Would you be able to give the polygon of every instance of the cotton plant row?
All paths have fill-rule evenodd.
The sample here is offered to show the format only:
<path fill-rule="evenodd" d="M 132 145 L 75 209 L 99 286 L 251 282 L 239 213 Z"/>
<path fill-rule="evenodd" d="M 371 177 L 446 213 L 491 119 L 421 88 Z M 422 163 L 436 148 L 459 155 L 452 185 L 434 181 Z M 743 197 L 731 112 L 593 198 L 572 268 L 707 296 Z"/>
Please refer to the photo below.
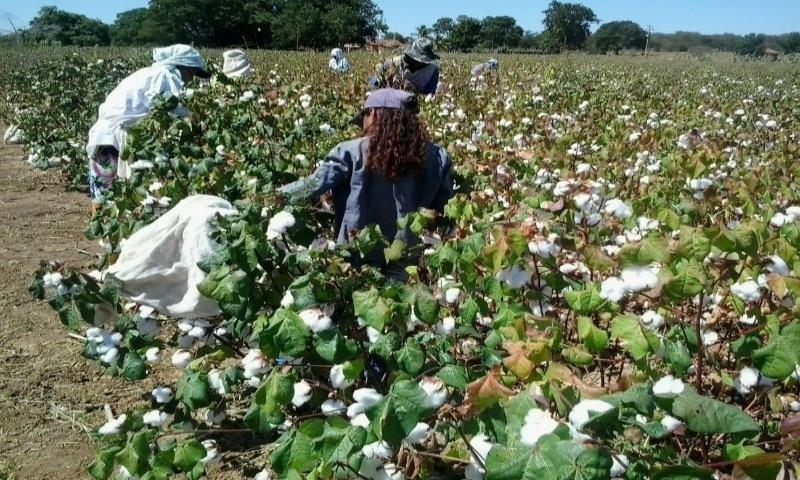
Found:
<path fill-rule="evenodd" d="M 83 275 L 55 263 L 43 266 L 31 291 L 49 299 L 66 325 L 86 337 L 86 354 L 111 373 L 135 380 L 156 369 L 174 369 L 178 383 L 160 385 L 149 394 L 150 409 L 112 414 L 98 429 L 102 446 L 90 472 L 96 479 L 123 476 L 161 478 L 183 472 L 196 479 L 228 453 L 209 441 L 208 431 L 253 431 L 266 447 L 255 478 L 410 478 L 454 475 L 466 478 L 711 478 L 743 467 L 765 476 L 793 451 L 800 328 L 794 318 L 800 240 L 793 158 L 797 78 L 783 72 L 784 81 L 745 68 L 725 75 L 695 65 L 688 71 L 664 65 L 656 72 L 637 62 L 533 63 L 513 55 L 502 61 L 502 75 L 472 84 L 456 75 L 468 60 L 456 57 L 457 69 L 443 68 L 440 92 L 421 103 L 433 139 L 449 148 L 457 165 L 457 195 L 436 228 L 423 213 L 403 220 L 420 240 L 421 265 L 403 286 L 387 282 L 377 271 L 350 269 L 346 261 L 376 247 L 395 260 L 404 250 L 366 228 L 350 246 L 332 246 L 330 217 L 318 209 L 287 205 L 273 188 L 310 171 L 335 143 L 357 133 L 348 127 L 371 60 L 355 58 L 353 77 L 334 78 L 316 70 L 305 57 L 272 54 L 256 59 L 260 72 L 253 81 L 193 87 L 182 103 L 197 114 L 182 122 L 169 117 L 166 103 L 130 134 L 130 152 L 138 168 L 129 182 L 115 186 L 110 200 L 86 231 L 108 248 L 98 270 L 105 269 L 126 237 L 190 193 L 212 193 L 233 201 L 241 214 L 219 222 L 220 256 L 202 266 L 210 272 L 200 291 L 220 302 L 224 315 L 208 320 L 168 319 L 124 301 L 99 273 Z M 204 444 L 181 432 L 202 431 Z"/>

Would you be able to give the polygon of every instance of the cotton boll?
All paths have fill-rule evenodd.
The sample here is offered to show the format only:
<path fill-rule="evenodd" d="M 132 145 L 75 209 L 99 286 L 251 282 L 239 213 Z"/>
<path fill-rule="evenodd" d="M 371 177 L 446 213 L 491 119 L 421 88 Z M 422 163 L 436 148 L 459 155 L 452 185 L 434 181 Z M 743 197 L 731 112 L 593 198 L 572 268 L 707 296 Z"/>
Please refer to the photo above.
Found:
<path fill-rule="evenodd" d="M 151 427 L 160 428 L 166 421 L 168 417 L 167 414 L 158 410 L 151 410 L 144 414 L 142 418 L 143 423 Z"/>
<path fill-rule="evenodd" d="M 776 212 L 773 216 L 770 221 L 770 226 L 775 228 L 779 228 L 784 225 L 793 221 L 795 221 L 792 218 L 787 216 L 780 212 Z"/>
<path fill-rule="evenodd" d="M 192 352 L 185 350 L 177 350 L 172 356 L 172 365 L 180 369 L 185 369 L 192 360 L 193 356 Z"/>
<path fill-rule="evenodd" d="M 468 356 L 472 354 L 478 347 L 478 343 L 476 339 L 472 338 L 468 338 L 461 340 L 459 347 L 462 354 Z"/>
<path fill-rule="evenodd" d="M 392 457 L 393 453 L 391 447 L 387 442 L 383 441 L 378 441 L 373 443 L 365 445 L 362 449 L 364 456 L 368 458 L 376 458 L 380 459 L 387 460 Z"/>
<path fill-rule="evenodd" d="M 430 428 L 428 424 L 423 422 L 420 422 L 415 426 L 409 434 L 405 437 L 404 441 L 407 443 L 412 445 L 421 443 L 427 435 Z"/>
<path fill-rule="evenodd" d="M 439 335 L 450 335 L 454 331 L 455 327 L 455 317 L 449 316 L 436 323 L 435 328 L 435 332 Z"/>
<path fill-rule="evenodd" d="M 380 331 L 370 326 L 368 326 L 366 330 L 367 335 L 368 339 L 371 344 L 375 344 L 380 338 L 382 334 Z"/>
<path fill-rule="evenodd" d="M 268 370 L 268 364 L 262 353 L 259 349 L 251 349 L 241 361 L 244 371 L 244 378 L 249 379 L 255 377 L 259 377 Z"/>
<path fill-rule="evenodd" d="M 757 322 L 757 318 L 756 316 L 752 316 L 745 314 L 743 314 L 739 319 L 739 323 L 749 326 L 755 325 Z"/>
<path fill-rule="evenodd" d="M 551 415 L 547 412 L 537 408 L 529 410 L 526 416 L 520 433 L 521 441 L 524 445 L 531 447 L 535 446 L 539 439 L 543 436 L 552 433 L 558 427 L 559 423 L 552 419 Z"/>
<path fill-rule="evenodd" d="M 160 349 L 157 347 L 151 347 L 146 350 L 145 354 L 145 358 L 146 362 L 152 364 L 157 363 L 160 359 Z"/>
<path fill-rule="evenodd" d="M 490 451 L 494 446 L 494 444 L 490 443 L 485 434 L 481 433 L 476 435 L 469 441 L 470 447 L 470 460 L 471 464 L 480 469 L 480 474 L 484 473 L 480 465 L 485 463 Z"/>
<path fill-rule="evenodd" d="M 191 331 L 194 327 L 194 323 L 190 320 L 180 320 L 177 325 L 178 328 L 181 333 L 186 334 Z"/>
<path fill-rule="evenodd" d="M 222 378 L 222 372 L 217 369 L 213 369 L 209 371 L 207 376 L 208 380 L 209 386 L 214 390 L 220 395 L 224 395 L 228 393 L 226 386 Z"/>
<path fill-rule="evenodd" d="M 790 270 L 785 262 L 779 255 L 774 255 L 769 258 L 769 262 L 766 267 L 768 272 L 783 276 L 790 276 Z"/>
<path fill-rule="evenodd" d="M 344 389 L 348 388 L 353 384 L 353 380 L 348 379 L 345 375 L 343 370 L 345 365 L 340 364 L 333 367 L 332 366 L 329 376 L 331 384 L 334 389 Z"/>
<path fill-rule="evenodd" d="M 433 409 L 437 409 L 443 405 L 447 400 L 448 396 L 448 392 L 443 382 L 433 377 L 424 377 L 420 382 L 420 386 L 426 394 L 425 404 L 425 408 Z"/>
<path fill-rule="evenodd" d="M 205 440 L 201 442 L 202 446 L 206 449 L 206 454 L 204 458 L 199 461 L 204 465 L 206 465 L 216 459 L 219 453 L 218 446 L 216 440 Z"/>
<path fill-rule="evenodd" d="M 664 325 L 664 317 L 653 310 L 649 310 L 642 314 L 641 319 L 641 323 L 648 329 L 653 331 L 657 331 L 660 327 Z"/>
<path fill-rule="evenodd" d="M 621 200 L 617 199 L 612 199 L 607 201 L 604 207 L 604 212 L 617 218 L 618 219 L 623 220 L 631 217 L 633 213 L 631 208 Z"/>
<path fill-rule="evenodd" d="M 383 395 L 378 392 L 374 389 L 370 388 L 362 388 L 354 391 L 353 394 L 353 399 L 357 402 L 363 405 L 368 408 L 378 403 L 382 398 L 383 400 Z"/>
<path fill-rule="evenodd" d="M 287 308 L 291 307 L 294 303 L 294 298 L 290 290 L 286 290 L 281 300 L 280 305 L 285 308 Z"/>
<path fill-rule="evenodd" d="M 684 390 L 685 386 L 681 379 L 675 378 L 671 375 L 668 375 L 658 380 L 653 386 L 653 393 L 656 397 L 663 398 L 674 398 L 681 394 Z"/>
<path fill-rule="evenodd" d="M 115 418 L 112 417 L 108 419 L 106 423 L 97 430 L 100 435 L 115 435 L 120 433 L 123 426 L 125 422 L 127 417 L 124 413 Z"/>
<path fill-rule="evenodd" d="M 207 409 L 202 413 L 203 421 L 207 426 L 211 427 L 220 426 L 225 420 L 227 416 L 225 410 L 223 409 L 216 411 L 211 409 Z"/>
<path fill-rule="evenodd" d="M 658 282 L 657 272 L 651 268 L 646 266 L 639 266 L 637 267 L 630 267 L 626 268 L 622 271 L 620 276 L 625 285 L 626 290 L 629 292 L 638 292 L 654 288 L 657 286 Z"/>
<path fill-rule="evenodd" d="M 395 464 L 391 463 L 387 463 L 383 465 L 383 475 L 380 479 L 391 480 L 405 480 L 405 476 L 402 470 L 399 469 Z"/>
<path fill-rule="evenodd" d="M 116 347 L 112 347 L 100 356 L 100 361 L 105 364 L 110 365 L 115 364 L 118 358 L 119 351 Z"/>
<path fill-rule="evenodd" d="M 174 395 L 172 390 L 168 387 L 159 386 L 154 389 L 151 393 L 156 403 L 163 404 L 169 403 L 173 399 Z"/>
<path fill-rule="evenodd" d="M 628 458 L 622 454 L 618 454 L 616 455 L 612 455 L 613 464 L 610 470 L 610 477 L 614 478 L 623 476 L 628 468 L 629 462 Z"/>
<path fill-rule="evenodd" d="M 366 414 L 362 413 L 357 415 L 351 419 L 350 424 L 357 427 L 361 427 L 369 430 L 370 425 L 370 421 Z"/>
<path fill-rule="evenodd" d="M 322 310 L 318 308 L 310 308 L 302 311 L 298 314 L 305 325 L 314 333 L 319 333 L 328 330 L 332 328 L 332 318 Z"/>
<path fill-rule="evenodd" d="M 660 422 L 663 427 L 664 427 L 666 431 L 672 433 L 683 425 L 681 421 L 676 418 L 669 415 L 665 415 Z"/>
<path fill-rule="evenodd" d="M 601 414 L 613 409 L 613 405 L 601 400 L 591 399 L 584 400 L 581 400 L 570 412 L 568 416 L 569 422 L 577 429 L 581 429 L 590 419 L 590 413 Z"/>
<path fill-rule="evenodd" d="M 616 303 L 620 301 L 624 297 L 627 292 L 626 285 L 620 278 L 611 276 L 604 280 L 601 284 L 601 289 L 598 295 L 604 299 Z"/>
<path fill-rule="evenodd" d="M 312 389 L 310 385 L 304 379 L 294 384 L 293 388 L 294 392 L 292 400 L 293 405 L 298 408 L 308 402 L 312 395 Z"/>
<path fill-rule="evenodd" d="M 329 399 L 322 403 L 321 408 L 323 415 L 328 416 L 336 416 L 340 415 L 345 409 L 345 404 L 341 400 L 333 399 Z"/>
<path fill-rule="evenodd" d="M 718 343 L 719 339 L 719 335 L 717 332 L 709 330 L 710 331 L 704 331 L 701 335 L 705 346 L 710 346 Z"/>
<path fill-rule="evenodd" d="M 531 278 L 531 273 L 516 265 L 509 268 L 502 270 L 496 275 L 496 279 L 507 284 L 509 288 L 514 289 L 520 288 L 529 282 Z"/>
<path fill-rule="evenodd" d="M 448 304 L 454 304 L 458 301 L 461 294 L 461 289 L 454 287 L 452 288 L 448 288 L 445 292 L 445 299 Z"/>
<path fill-rule="evenodd" d="M 270 471 L 266 470 L 263 470 L 256 474 L 256 475 L 253 480 L 274 480 L 274 476 Z"/>
<path fill-rule="evenodd" d="M 757 282 L 751 279 L 743 282 L 735 284 L 730 287 L 730 292 L 746 303 L 756 302 L 756 301 L 760 300 L 762 295 Z"/>
<path fill-rule="evenodd" d="M 295 225 L 296 221 L 294 216 L 290 212 L 282 211 L 274 215 L 269 221 L 267 229 L 267 238 L 271 240 L 283 235 L 289 228 Z"/>

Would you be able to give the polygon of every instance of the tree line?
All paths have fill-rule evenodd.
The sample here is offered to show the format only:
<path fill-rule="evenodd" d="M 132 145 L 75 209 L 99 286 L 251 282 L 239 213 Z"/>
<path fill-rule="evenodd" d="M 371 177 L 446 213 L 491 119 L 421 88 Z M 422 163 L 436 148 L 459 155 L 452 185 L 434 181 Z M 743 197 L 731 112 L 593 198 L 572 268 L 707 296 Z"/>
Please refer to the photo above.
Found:
<path fill-rule="evenodd" d="M 601 53 L 640 50 L 701 52 L 705 50 L 729 51 L 747 55 L 761 55 L 768 49 L 786 53 L 800 53 L 800 32 L 777 35 L 750 34 L 745 36 L 731 34 L 707 35 L 692 32 L 650 33 L 632 21 L 613 21 L 602 24 L 592 34 L 592 28 L 600 23 L 596 13 L 584 5 L 553 0 L 544 11 L 543 30 L 539 32 L 525 31 L 512 16 L 488 16 L 482 19 L 464 15 L 440 18 L 430 25 L 420 25 L 411 36 L 388 31 L 380 9 L 372 0 L 238 0 L 150 0 L 148 7 L 121 12 L 111 26 L 86 16 L 61 10 L 54 6 L 43 7 L 27 29 L 14 29 L 16 33 L 3 37 L 4 43 L 22 39 L 25 43 L 88 46 L 104 46 L 155 45 L 182 42 L 207 47 L 236 46 L 289 49 L 317 49 L 364 41 L 381 36 L 408 43 L 417 35 L 434 38 L 440 50 L 463 51 L 487 50 L 500 51 L 522 50 L 549 53 L 579 50 Z"/>

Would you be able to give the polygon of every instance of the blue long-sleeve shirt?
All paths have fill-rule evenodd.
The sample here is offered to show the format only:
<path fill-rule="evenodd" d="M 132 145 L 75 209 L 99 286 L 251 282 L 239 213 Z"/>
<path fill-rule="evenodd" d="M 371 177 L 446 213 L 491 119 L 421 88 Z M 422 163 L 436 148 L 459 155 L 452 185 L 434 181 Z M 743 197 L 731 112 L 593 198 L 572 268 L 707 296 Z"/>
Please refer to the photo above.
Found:
<path fill-rule="evenodd" d="M 430 142 L 427 146 L 427 156 L 419 172 L 407 175 L 393 182 L 378 174 L 370 172 L 365 167 L 369 141 L 368 136 L 338 144 L 312 175 L 282 187 L 281 191 L 292 199 L 310 199 L 328 191 L 332 192 L 338 243 L 346 243 L 354 238 L 352 233 L 370 225 L 377 224 L 388 241 L 398 238 L 410 246 L 417 242 L 408 231 L 398 231 L 397 220 L 422 208 L 432 209 L 442 212 L 446 203 L 453 195 L 453 182 L 451 176 L 452 164 L 446 151 L 441 147 Z"/>

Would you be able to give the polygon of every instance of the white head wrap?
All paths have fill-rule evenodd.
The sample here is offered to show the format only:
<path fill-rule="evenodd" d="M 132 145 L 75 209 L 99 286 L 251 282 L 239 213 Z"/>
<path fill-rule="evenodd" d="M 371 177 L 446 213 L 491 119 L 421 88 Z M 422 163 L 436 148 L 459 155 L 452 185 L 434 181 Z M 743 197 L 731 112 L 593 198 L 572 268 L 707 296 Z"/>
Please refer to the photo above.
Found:
<path fill-rule="evenodd" d="M 334 48 L 331 52 L 331 57 L 335 58 L 338 60 L 342 58 L 343 56 L 343 51 L 339 48 Z"/>
<path fill-rule="evenodd" d="M 227 77 L 233 78 L 246 77 L 251 73 L 252 65 L 245 53 L 241 50 L 236 49 L 224 52 L 223 57 L 224 57 L 223 72 Z"/>
<path fill-rule="evenodd" d="M 181 66 L 194 68 L 205 69 L 204 60 L 198 51 L 194 48 L 190 46 L 182 44 L 176 44 L 167 47 L 157 48 L 153 49 L 153 60 L 155 64 L 161 65 L 169 67 Z"/>

